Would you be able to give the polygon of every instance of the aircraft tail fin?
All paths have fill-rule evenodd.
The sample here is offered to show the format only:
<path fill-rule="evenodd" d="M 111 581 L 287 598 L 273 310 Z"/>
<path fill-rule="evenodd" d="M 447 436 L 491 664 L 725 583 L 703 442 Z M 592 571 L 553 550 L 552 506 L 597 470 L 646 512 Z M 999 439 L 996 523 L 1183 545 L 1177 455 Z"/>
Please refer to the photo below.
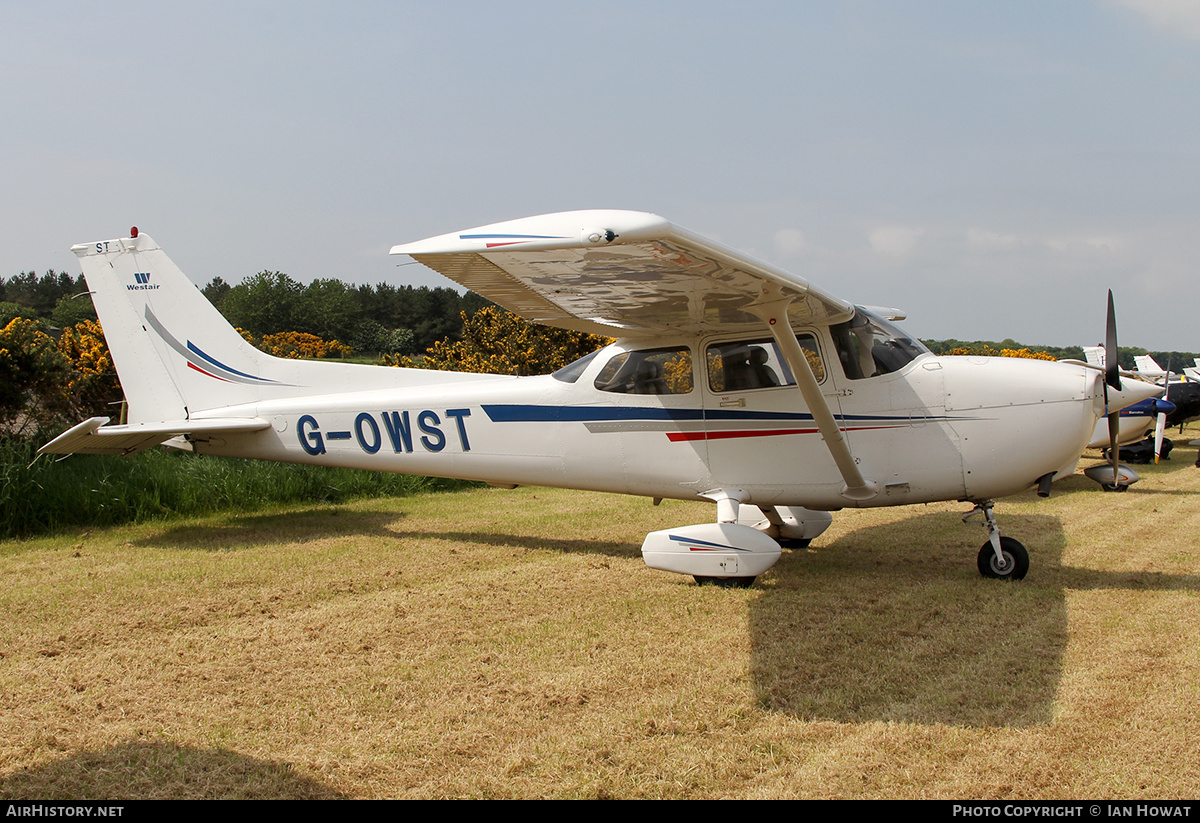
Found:
<path fill-rule="evenodd" d="M 243 422 L 256 417 L 257 412 L 244 406 L 262 401 L 315 395 L 413 387 L 475 379 L 496 379 L 494 375 L 467 375 L 451 372 L 279 358 L 261 352 L 244 339 L 150 237 L 133 229 L 130 237 L 72 246 L 79 259 L 129 405 L 127 419 L 130 426 L 154 425 L 154 435 L 170 430 L 189 435 L 199 430 L 182 423 L 225 419 Z M 145 429 L 131 430 L 126 434 L 149 433 Z M 107 439 L 102 442 L 112 445 L 118 441 Z"/>
<path fill-rule="evenodd" d="M 150 237 L 133 230 L 130 237 L 73 246 L 72 251 L 78 256 L 129 404 L 129 423 L 187 420 L 197 410 L 256 401 L 263 397 L 262 389 L 286 384 L 274 360 L 248 344 Z"/>
<path fill-rule="evenodd" d="M 1140 355 L 1135 357 L 1135 367 L 1138 372 L 1146 374 L 1161 376 L 1164 372 L 1161 366 L 1149 355 Z"/>

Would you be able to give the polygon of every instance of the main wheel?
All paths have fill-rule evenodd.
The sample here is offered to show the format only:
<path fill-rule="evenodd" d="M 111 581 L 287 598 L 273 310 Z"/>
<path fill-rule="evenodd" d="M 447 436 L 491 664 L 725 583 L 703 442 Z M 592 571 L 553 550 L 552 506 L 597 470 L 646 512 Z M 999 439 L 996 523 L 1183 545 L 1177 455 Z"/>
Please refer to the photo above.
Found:
<path fill-rule="evenodd" d="M 978 567 L 981 574 L 986 578 L 999 579 L 1020 580 L 1026 576 L 1029 566 L 1028 552 L 1021 543 L 1011 537 L 1001 537 L 1000 542 L 1004 563 L 999 562 L 990 540 L 982 546 L 978 556 Z"/>
<path fill-rule="evenodd" d="M 694 576 L 696 583 L 701 586 L 708 585 L 712 585 L 723 588 L 749 588 L 757 578 L 753 577 L 736 577 L 724 578 L 700 576 Z"/>

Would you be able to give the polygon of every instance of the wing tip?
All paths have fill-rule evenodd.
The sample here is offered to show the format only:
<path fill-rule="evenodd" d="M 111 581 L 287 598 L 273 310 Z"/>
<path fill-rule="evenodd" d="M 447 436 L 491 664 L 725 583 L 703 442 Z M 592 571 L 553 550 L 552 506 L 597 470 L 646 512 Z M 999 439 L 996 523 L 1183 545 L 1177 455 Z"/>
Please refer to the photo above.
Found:
<path fill-rule="evenodd" d="M 395 255 L 482 253 L 518 248 L 529 250 L 599 247 L 614 244 L 644 240 L 667 235 L 674 229 L 670 222 L 653 213 L 627 210 L 580 210 L 539 215 L 475 227 L 393 246 L 389 253 Z"/>

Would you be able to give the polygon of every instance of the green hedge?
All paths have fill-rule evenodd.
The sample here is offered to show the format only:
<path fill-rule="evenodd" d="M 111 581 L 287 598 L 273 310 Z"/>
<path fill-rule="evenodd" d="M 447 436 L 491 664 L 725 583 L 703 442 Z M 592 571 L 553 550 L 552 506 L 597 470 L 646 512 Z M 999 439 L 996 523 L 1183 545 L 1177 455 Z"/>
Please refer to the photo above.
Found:
<path fill-rule="evenodd" d="M 174 516 L 196 515 L 220 511 L 250 511 L 277 504 L 311 502 L 338 502 L 365 496 L 401 496 L 424 491 L 461 488 L 471 484 L 457 481 L 352 470 L 201 456 L 176 450 L 155 448 L 129 456 L 75 455 L 62 460 L 47 454 L 35 460 L 37 442 L 0 438 L 0 538 L 22 537 L 76 527 L 104 526 Z"/>

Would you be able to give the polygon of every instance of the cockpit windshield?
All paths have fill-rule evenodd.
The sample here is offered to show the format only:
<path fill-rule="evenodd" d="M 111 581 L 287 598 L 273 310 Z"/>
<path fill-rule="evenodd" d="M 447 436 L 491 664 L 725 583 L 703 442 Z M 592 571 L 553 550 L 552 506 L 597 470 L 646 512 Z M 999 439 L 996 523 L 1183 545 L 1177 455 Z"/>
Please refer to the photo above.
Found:
<path fill-rule="evenodd" d="M 575 383 L 586 368 L 601 350 L 597 350 L 588 354 L 557 370 L 551 374 L 556 379 L 568 383 Z"/>
<path fill-rule="evenodd" d="M 855 315 L 848 321 L 829 327 L 845 376 L 850 379 L 862 379 L 891 373 L 899 370 L 919 356 L 930 352 L 920 341 L 910 336 L 893 324 L 861 307 L 856 307 Z"/>

